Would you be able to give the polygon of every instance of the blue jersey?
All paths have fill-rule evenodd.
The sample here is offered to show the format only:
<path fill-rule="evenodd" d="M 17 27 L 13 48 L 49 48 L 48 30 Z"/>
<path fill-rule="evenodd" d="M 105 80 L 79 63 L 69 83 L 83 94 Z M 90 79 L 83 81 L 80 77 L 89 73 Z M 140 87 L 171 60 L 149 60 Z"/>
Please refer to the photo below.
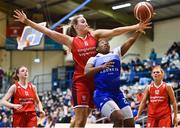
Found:
<path fill-rule="evenodd" d="M 95 57 L 91 57 L 88 61 L 87 63 L 89 63 L 96 67 L 100 65 L 102 65 L 107 62 L 110 61 L 114 62 L 113 67 L 108 68 L 103 70 L 98 73 L 95 74 L 95 79 L 94 77 L 96 89 L 99 90 L 106 91 L 111 91 L 116 92 L 114 91 L 119 91 L 120 85 L 120 69 L 121 65 L 120 54 L 120 47 L 118 47 L 111 52 L 105 55 L 98 53 Z"/>

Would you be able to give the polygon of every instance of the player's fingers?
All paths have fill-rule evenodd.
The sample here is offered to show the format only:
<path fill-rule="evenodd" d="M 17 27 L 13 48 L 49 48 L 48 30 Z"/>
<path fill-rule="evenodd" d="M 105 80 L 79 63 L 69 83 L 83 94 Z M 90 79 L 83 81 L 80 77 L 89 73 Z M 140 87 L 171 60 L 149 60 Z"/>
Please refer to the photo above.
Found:
<path fill-rule="evenodd" d="M 16 15 L 14 15 L 12 16 L 18 19 L 20 17 Z"/>
<path fill-rule="evenodd" d="M 14 21 L 19 21 L 17 22 L 21 21 L 18 19 L 14 19 Z"/>
<path fill-rule="evenodd" d="M 14 10 L 14 13 L 17 15 L 19 15 L 19 11 L 17 10 L 18 9 Z"/>
<path fill-rule="evenodd" d="M 16 11 L 20 14 L 21 14 L 21 11 L 17 9 Z"/>
<path fill-rule="evenodd" d="M 151 29 L 153 27 L 149 26 L 146 26 L 145 29 Z"/>
<path fill-rule="evenodd" d="M 24 16 L 26 15 L 23 10 L 22 13 Z"/>

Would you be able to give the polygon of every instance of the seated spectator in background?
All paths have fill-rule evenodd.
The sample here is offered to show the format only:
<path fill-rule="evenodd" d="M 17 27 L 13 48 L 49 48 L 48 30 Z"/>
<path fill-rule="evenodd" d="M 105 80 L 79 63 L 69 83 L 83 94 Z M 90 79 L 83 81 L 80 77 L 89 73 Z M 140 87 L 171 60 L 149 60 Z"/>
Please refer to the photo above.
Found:
<path fill-rule="evenodd" d="M 154 47 L 151 51 L 150 56 L 149 54 L 149 58 L 151 61 L 155 61 L 157 58 L 157 52 L 156 54 Z"/>
<path fill-rule="evenodd" d="M 163 57 L 162 56 L 161 64 L 162 68 L 164 68 L 168 66 L 169 66 L 170 59 L 168 53 L 165 53 Z"/>
<path fill-rule="evenodd" d="M 170 55 L 170 61 L 173 61 L 179 59 L 179 54 L 175 51 L 177 50 L 173 50 L 171 54 Z"/>
<path fill-rule="evenodd" d="M 179 46 L 180 42 L 174 42 L 172 46 L 169 48 L 168 52 L 169 53 L 167 54 L 172 53 L 173 49 L 174 50 L 180 51 L 178 49 L 180 48 L 180 44 Z"/>
<path fill-rule="evenodd" d="M 143 68 L 143 63 L 140 59 L 140 58 L 137 57 L 135 61 L 135 64 L 138 66 L 142 66 Z"/>
<path fill-rule="evenodd" d="M 141 77 L 139 80 L 139 84 L 142 85 L 148 85 L 151 81 L 151 79 L 147 77 Z"/>

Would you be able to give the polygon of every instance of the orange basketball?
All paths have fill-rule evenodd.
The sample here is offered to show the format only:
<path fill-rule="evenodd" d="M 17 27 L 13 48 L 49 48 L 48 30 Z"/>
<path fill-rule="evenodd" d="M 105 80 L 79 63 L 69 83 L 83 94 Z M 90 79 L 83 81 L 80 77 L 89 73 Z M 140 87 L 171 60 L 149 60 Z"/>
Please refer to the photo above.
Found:
<path fill-rule="evenodd" d="M 136 5 L 134 8 L 134 14 L 137 19 L 141 21 L 144 21 L 152 19 L 153 14 L 154 10 L 151 4 L 147 2 L 140 2 L 137 4 Z"/>

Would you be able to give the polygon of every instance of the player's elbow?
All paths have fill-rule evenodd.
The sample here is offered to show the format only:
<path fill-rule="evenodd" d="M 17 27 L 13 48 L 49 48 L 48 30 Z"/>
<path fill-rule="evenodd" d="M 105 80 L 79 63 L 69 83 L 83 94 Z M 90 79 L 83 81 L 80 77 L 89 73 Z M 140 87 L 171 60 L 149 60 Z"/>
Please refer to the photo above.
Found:
<path fill-rule="evenodd" d="M 88 72 L 88 70 L 89 69 L 85 68 L 84 73 L 85 76 L 87 76 Z"/>
<path fill-rule="evenodd" d="M 86 78 L 90 77 L 90 70 L 86 68 L 85 67 L 84 73 L 85 77 L 88 77 Z"/>

